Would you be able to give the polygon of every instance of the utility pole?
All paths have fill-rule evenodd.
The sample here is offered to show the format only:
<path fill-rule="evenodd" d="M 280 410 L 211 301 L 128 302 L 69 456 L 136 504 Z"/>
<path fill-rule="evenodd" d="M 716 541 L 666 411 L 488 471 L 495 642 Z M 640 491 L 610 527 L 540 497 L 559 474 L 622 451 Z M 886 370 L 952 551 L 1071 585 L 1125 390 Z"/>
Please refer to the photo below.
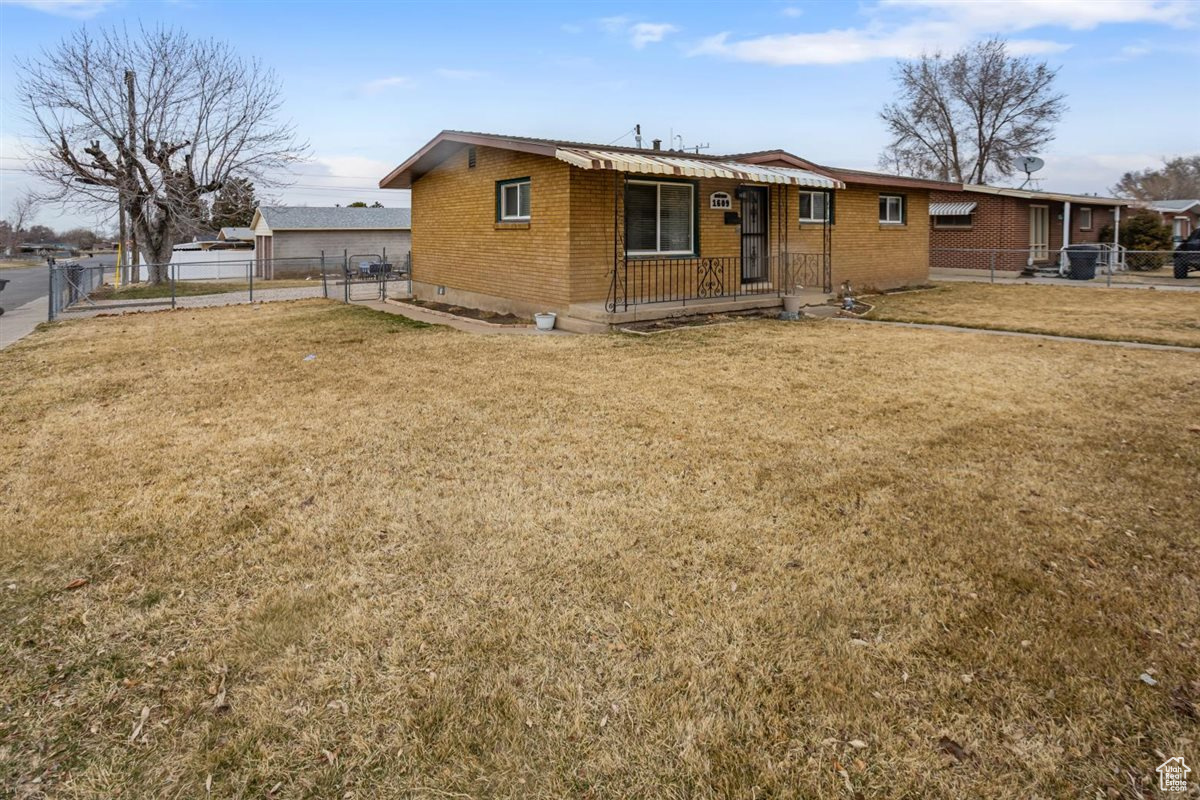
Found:
<path fill-rule="evenodd" d="M 118 282 L 122 285 L 130 283 L 130 272 L 124 263 L 127 255 L 126 242 L 127 231 L 126 228 L 126 215 L 123 194 L 118 190 L 118 217 L 119 221 L 118 252 L 120 261 L 117 265 Z"/>
<path fill-rule="evenodd" d="M 136 118 L 135 75 L 134 71 L 126 69 L 124 76 L 127 96 L 127 150 L 131 155 L 136 152 Z M 131 216 L 129 223 L 131 243 L 131 253 L 130 284 L 140 280 L 140 255 L 137 241 L 136 226 Z M 137 180 L 132 163 L 126 163 L 126 180 Z M 121 217 L 123 226 L 125 221 L 124 202 L 122 195 L 121 208 Z"/>

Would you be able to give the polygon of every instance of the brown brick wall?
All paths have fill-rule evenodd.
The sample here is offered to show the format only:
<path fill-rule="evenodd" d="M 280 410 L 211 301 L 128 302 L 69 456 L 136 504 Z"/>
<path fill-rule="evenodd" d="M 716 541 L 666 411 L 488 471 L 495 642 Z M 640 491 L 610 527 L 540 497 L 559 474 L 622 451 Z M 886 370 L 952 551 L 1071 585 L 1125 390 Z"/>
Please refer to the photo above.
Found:
<path fill-rule="evenodd" d="M 466 147 L 414 182 L 412 189 L 413 223 L 413 280 L 429 286 L 444 286 L 488 296 L 516 299 L 546 310 L 564 310 L 569 301 L 568 245 L 570 230 L 569 165 L 554 159 L 494 148 L 477 147 L 475 168 L 468 168 Z M 496 181 L 530 176 L 531 180 L 531 219 L 529 223 L 496 223 Z"/>
<path fill-rule="evenodd" d="M 990 269 L 992 251 L 1010 251 L 995 253 L 996 270 L 1019 271 L 1027 268 L 1030 243 L 1030 207 L 1035 204 L 1048 206 L 1049 222 L 1049 261 L 1054 262 L 1062 245 L 1064 204 L 1057 201 L 1041 201 L 968 192 L 951 192 L 934 190 L 930 202 L 973 202 L 977 204 L 970 229 L 935 227 L 930 217 L 930 266 L 934 268 Z M 1072 203 L 1070 244 L 1099 242 L 1100 230 L 1114 221 L 1113 207 Z M 1091 208 L 1092 222 L 1089 230 L 1081 228 L 1080 208 Z"/>

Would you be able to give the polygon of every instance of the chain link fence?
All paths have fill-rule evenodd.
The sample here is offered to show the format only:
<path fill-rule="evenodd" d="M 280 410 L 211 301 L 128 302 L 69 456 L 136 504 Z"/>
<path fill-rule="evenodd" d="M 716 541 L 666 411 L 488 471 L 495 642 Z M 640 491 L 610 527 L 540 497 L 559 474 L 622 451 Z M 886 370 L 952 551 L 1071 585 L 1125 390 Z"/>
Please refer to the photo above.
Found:
<path fill-rule="evenodd" d="M 158 307 L 198 307 L 312 298 L 332 299 L 348 303 L 407 297 L 411 292 L 411 254 L 405 254 L 399 264 L 387 260 L 386 253 L 353 255 L 347 250 L 340 253 L 290 258 L 179 262 L 117 267 L 59 264 L 49 265 L 50 293 L 48 317 L 51 321 L 68 312 L 105 312 L 112 313 Z"/>
<path fill-rule="evenodd" d="M 1164 281 L 1183 280 L 1200 272 L 1200 251 L 1180 250 L 1130 250 L 1119 245 L 1086 243 L 1059 249 L 1004 248 L 930 248 L 930 268 L 972 272 L 987 277 L 991 281 L 1015 274 L 1082 280 L 1102 279 L 1111 284 L 1114 277 L 1133 276 L 1143 281 L 1160 279 Z"/>

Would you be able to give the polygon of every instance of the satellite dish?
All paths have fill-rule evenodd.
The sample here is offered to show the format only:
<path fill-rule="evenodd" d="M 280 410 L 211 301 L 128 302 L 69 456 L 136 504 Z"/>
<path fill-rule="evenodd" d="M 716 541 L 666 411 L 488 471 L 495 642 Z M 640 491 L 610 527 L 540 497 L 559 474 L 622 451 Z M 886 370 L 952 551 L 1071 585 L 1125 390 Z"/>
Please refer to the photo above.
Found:
<path fill-rule="evenodd" d="M 1019 169 L 1026 174 L 1026 178 L 1019 188 L 1024 188 L 1032 179 L 1032 173 L 1037 171 L 1044 167 L 1045 163 L 1043 159 L 1035 156 L 1025 156 L 1017 159 L 1016 164 Z"/>
<path fill-rule="evenodd" d="M 1027 156 L 1017 159 L 1017 164 L 1020 170 L 1026 174 L 1030 174 L 1039 170 L 1044 167 L 1045 163 L 1043 159 L 1035 156 Z"/>

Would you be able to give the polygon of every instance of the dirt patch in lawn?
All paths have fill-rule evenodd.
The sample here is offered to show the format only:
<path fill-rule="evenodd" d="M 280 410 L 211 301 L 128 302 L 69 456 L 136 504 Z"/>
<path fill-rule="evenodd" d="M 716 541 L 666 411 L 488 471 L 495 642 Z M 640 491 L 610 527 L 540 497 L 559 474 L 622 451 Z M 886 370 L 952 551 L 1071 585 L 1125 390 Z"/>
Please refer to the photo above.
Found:
<path fill-rule="evenodd" d="M 683 329 L 709 326 L 754 320 L 778 319 L 780 310 L 775 309 L 771 311 L 751 310 L 739 312 L 704 314 L 631 323 L 621 326 L 621 331 L 639 334 L 651 334 Z"/>
<path fill-rule="evenodd" d="M 427 309 L 475 320 L 501 325 L 532 325 L 532 319 L 508 313 L 502 314 L 463 306 L 427 301 L 413 298 L 399 301 Z"/>
<path fill-rule="evenodd" d="M 1120 341 L 1128 341 L 1200 347 L 1200 293 L 1147 290 L 1084 288 L 1047 285 L 995 285 L 963 282 L 942 284 L 929 291 L 876 295 L 867 299 L 876 307 L 868 316 L 873 319 L 940 324 Z"/>
<path fill-rule="evenodd" d="M 1200 362 L 1195 355 L 868 326 L 754 322 L 695 330 L 685 336 L 479 337 L 334 302 L 310 301 L 66 322 L 46 328 L 0 353 L 0 786 L 17 797 L 461 797 L 851 797 L 994 798 L 1130 796 L 1149 792 L 1162 754 L 1192 753 L 1200 662 L 1199 426 Z"/>

